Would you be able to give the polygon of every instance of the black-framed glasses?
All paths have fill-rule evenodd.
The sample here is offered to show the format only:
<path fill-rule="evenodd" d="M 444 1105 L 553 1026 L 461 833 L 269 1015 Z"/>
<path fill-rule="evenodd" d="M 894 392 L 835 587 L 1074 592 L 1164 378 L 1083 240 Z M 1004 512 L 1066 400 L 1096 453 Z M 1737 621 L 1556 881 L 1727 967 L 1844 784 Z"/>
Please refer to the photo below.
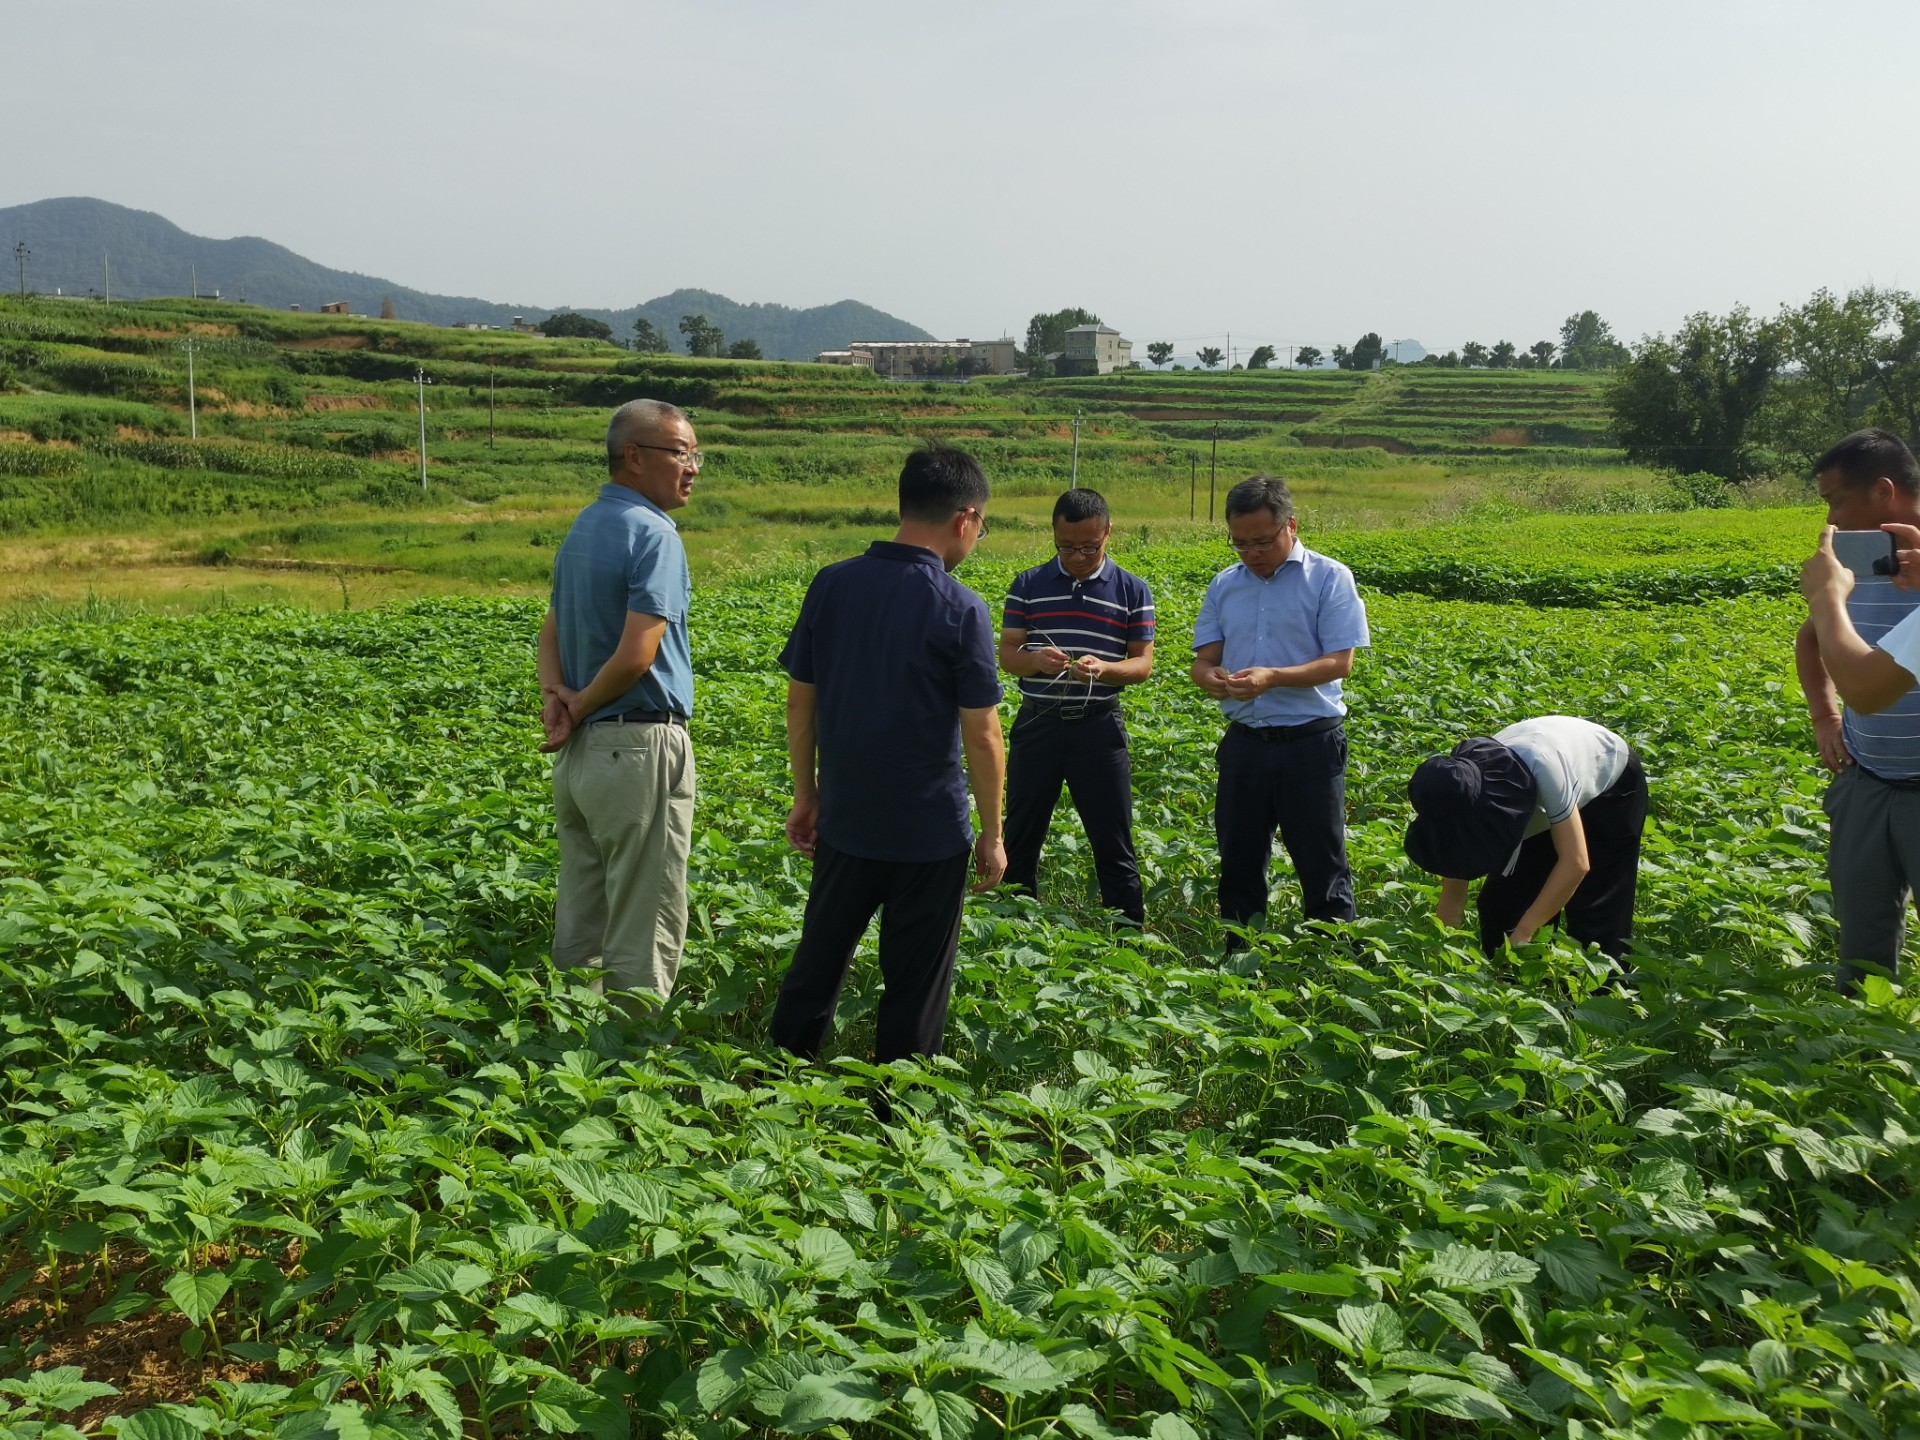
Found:
<path fill-rule="evenodd" d="M 1086 544 L 1071 544 L 1055 542 L 1056 553 L 1065 556 L 1076 556 L 1090 558 L 1099 554 L 1105 541 Z"/>
<path fill-rule="evenodd" d="M 1229 547 L 1239 553 L 1246 553 L 1264 550 L 1273 546 L 1284 532 L 1277 531 L 1263 539 L 1243 541 L 1229 538 Z"/>
<path fill-rule="evenodd" d="M 683 446 L 669 446 L 636 442 L 628 442 L 632 447 L 661 451 L 673 455 L 680 464 L 697 470 L 703 467 L 704 461 L 703 452 L 697 448 L 689 451 Z"/>
<path fill-rule="evenodd" d="M 978 521 L 979 526 L 976 538 L 985 538 L 989 532 L 989 523 L 984 511 L 976 507 L 967 507 L 960 513 L 973 515 Z"/>

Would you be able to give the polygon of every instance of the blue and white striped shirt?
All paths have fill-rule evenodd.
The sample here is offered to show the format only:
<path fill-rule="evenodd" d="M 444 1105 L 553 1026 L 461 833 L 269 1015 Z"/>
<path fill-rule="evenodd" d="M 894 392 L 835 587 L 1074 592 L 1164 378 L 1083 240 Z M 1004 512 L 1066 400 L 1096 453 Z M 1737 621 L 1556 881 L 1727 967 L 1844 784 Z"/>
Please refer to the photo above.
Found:
<path fill-rule="evenodd" d="M 1010 587 L 1003 615 L 1003 630 L 1024 632 L 1029 646 L 1052 646 L 1076 657 L 1090 655 L 1113 663 L 1126 659 L 1130 643 L 1152 643 L 1155 631 L 1155 608 L 1148 584 L 1105 557 L 1099 569 L 1084 581 L 1072 578 L 1057 559 L 1018 574 Z M 1022 696 L 1033 699 L 1100 699 L 1118 694 L 1121 687 L 1062 676 L 1024 676 L 1019 683 Z"/>
<path fill-rule="evenodd" d="M 1902 780 L 1920 777 L 1920 687 L 1914 688 L 1881 713 L 1867 715 L 1848 707 L 1843 711 L 1843 738 L 1856 763 L 1881 779 Z M 1846 607 L 1857 633 L 1870 645 L 1876 645 L 1897 624 L 1920 606 L 1920 593 L 1897 588 L 1889 576 L 1857 577 Z"/>

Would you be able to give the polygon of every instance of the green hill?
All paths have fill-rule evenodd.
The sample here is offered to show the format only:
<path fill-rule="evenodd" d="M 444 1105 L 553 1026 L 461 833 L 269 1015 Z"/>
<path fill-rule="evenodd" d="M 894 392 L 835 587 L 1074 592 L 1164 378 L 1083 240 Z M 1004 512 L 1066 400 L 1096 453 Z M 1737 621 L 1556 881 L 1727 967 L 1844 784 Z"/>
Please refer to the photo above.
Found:
<path fill-rule="evenodd" d="M 14 247 L 23 241 L 31 252 L 26 278 L 31 291 L 84 296 L 111 287 L 112 296 L 129 300 L 199 293 L 281 310 L 295 304 L 314 312 L 323 304 L 345 300 L 356 314 L 379 316 L 383 299 L 391 298 L 398 317 L 438 325 L 469 323 L 508 325 L 516 315 L 536 322 L 558 308 L 434 294 L 374 276 L 328 268 L 257 236 L 217 240 L 189 234 L 162 216 L 84 197 L 66 197 L 0 209 L 0 247 L 11 261 Z M 931 339 L 927 331 L 852 299 L 804 309 L 775 304 L 745 304 L 708 291 L 681 289 L 640 304 L 617 308 L 576 307 L 579 313 L 604 321 L 623 339 L 642 314 L 678 345 L 677 321 L 688 313 L 702 313 L 732 340 L 754 339 L 770 359 L 810 359 L 822 349 L 844 348 L 851 339 Z"/>

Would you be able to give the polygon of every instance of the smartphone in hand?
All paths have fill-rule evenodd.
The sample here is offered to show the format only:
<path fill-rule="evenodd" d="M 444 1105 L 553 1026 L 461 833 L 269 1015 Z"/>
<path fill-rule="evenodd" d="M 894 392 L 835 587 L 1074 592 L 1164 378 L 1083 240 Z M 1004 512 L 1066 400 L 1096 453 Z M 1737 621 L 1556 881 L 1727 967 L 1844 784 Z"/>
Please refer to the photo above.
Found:
<path fill-rule="evenodd" d="M 1834 532 L 1833 548 L 1836 558 L 1858 578 L 1888 577 L 1898 574 L 1899 568 L 1894 535 L 1882 530 L 1842 531 Z"/>

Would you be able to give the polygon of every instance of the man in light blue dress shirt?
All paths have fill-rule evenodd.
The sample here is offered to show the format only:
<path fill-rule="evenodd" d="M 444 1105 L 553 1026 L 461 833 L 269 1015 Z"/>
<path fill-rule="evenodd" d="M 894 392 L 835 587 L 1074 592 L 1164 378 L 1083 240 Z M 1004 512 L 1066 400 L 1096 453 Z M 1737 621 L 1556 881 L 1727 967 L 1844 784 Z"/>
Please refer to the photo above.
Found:
<path fill-rule="evenodd" d="M 1260 475 L 1232 487 L 1224 507 L 1231 544 L 1241 559 L 1210 582 L 1195 629 L 1192 679 L 1218 702 L 1230 725 L 1217 750 L 1215 825 L 1220 854 L 1219 906 L 1228 925 L 1246 925 L 1266 910 L 1273 833 L 1277 828 L 1302 885 L 1302 908 L 1308 919 L 1351 920 L 1356 914 L 1345 842 L 1346 745 L 1342 681 L 1351 673 L 1354 651 L 1370 643 L 1365 609 L 1348 567 L 1299 543 L 1291 494 L 1282 479 Z"/>

